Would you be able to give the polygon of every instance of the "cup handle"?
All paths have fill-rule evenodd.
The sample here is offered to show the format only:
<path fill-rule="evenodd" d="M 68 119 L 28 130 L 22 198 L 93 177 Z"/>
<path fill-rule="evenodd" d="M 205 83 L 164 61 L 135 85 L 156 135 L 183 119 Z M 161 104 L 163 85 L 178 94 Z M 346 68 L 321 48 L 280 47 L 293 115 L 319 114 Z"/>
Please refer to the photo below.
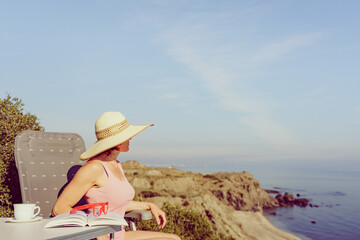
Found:
<path fill-rule="evenodd" d="M 35 206 L 35 210 L 36 212 L 33 216 L 32 218 L 35 218 L 40 212 L 40 207 L 39 206 Z"/>

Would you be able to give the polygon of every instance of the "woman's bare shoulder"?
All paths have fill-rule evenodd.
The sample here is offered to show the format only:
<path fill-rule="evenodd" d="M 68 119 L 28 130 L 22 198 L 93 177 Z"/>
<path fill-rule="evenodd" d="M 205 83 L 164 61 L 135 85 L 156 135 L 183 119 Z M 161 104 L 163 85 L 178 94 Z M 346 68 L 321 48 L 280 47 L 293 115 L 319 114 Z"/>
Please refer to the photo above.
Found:
<path fill-rule="evenodd" d="M 102 164 L 100 160 L 89 160 L 79 169 L 79 173 L 81 171 L 82 173 L 98 175 L 103 173 L 104 171 L 103 165 Z"/>

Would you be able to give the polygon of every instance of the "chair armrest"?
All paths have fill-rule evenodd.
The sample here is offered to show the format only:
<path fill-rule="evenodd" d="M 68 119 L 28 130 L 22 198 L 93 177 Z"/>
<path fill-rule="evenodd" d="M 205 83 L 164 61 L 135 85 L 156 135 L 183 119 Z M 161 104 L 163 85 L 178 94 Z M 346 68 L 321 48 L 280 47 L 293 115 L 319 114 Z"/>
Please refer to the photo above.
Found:
<path fill-rule="evenodd" d="M 134 210 L 129 212 L 128 212 L 125 214 L 125 218 L 139 219 L 144 220 L 148 220 L 152 219 L 152 215 L 151 211 L 145 210 Z"/>

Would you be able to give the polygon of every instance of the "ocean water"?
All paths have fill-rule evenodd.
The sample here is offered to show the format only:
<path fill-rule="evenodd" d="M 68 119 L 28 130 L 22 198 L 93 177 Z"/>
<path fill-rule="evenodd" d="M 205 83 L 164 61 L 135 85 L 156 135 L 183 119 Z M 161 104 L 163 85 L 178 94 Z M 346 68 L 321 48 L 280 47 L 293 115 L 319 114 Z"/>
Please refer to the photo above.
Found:
<path fill-rule="evenodd" d="M 268 189 L 277 189 L 283 192 L 293 193 L 309 199 L 312 205 L 316 205 L 319 207 L 302 207 L 278 208 L 275 211 L 276 215 L 267 215 L 268 219 L 276 226 L 280 228 L 293 233 L 304 239 L 325 240 L 353 240 L 360 239 L 360 172 L 355 170 L 315 169 L 285 169 L 277 170 L 277 174 L 262 173 L 259 177 L 263 188 Z"/>
<path fill-rule="evenodd" d="M 356 240 L 360 238 L 360 169 L 354 169 L 342 170 L 331 168 L 298 168 L 286 167 L 256 166 L 251 165 L 244 168 L 237 169 L 227 167 L 212 169 L 214 168 L 195 167 L 184 169 L 196 172 L 207 173 L 223 171 L 227 171 L 240 172 L 245 170 L 251 173 L 260 183 L 264 189 L 274 189 L 283 193 L 287 192 L 291 193 L 295 196 L 299 193 L 301 198 L 309 198 L 311 204 L 316 207 L 292 207 L 278 208 L 269 212 L 274 214 L 265 215 L 276 227 L 292 233 L 303 239 L 324 240 Z"/>

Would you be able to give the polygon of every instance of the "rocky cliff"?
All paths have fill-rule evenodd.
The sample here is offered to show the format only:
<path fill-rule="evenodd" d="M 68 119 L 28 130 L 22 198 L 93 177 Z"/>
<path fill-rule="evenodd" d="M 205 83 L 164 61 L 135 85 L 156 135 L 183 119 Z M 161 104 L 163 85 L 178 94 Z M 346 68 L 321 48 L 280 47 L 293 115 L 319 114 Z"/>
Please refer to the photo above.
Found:
<path fill-rule="evenodd" d="M 135 189 L 137 196 L 141 197 L 147 201 L 156 203 L 161 206 L 163 202 L 167 201 L 196 211 L 200 213 L 207 218 L 216 232 L 221 232 L 230 235 L 236 239 L 298 239 L 297 237 L 282 231 L 274 227 L 262 214 L 262 209 L 269 208 L 278 207 L 279 203 L 277 199 L 271 196 L 262 188 L 257 180 L 248 172 L 236 173 L 228 173 L 228 172 L 209 174 L 203 174 L 183 171 L 178 169 L 170 168 L 153 168 L 147 167 L 135 161 L 129 161 L 122 164 L 127 177 L 129 181 Z"/>

